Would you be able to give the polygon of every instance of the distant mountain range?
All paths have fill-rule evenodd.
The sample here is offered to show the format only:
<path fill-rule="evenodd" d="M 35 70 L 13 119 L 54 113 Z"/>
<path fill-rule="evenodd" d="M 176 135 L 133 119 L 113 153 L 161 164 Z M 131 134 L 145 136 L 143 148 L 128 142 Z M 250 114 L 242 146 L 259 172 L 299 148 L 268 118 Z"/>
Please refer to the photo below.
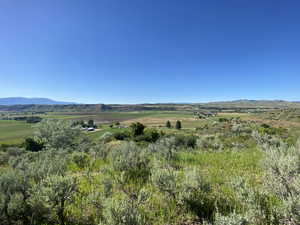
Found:
<path fill-rule="evenodd" d="M 67 102 L 57 101 L 46 98 L 34 98 L 12 97 L 10 98 L 0 98 L 0 111 L 8 111 L 47 112 L 93 112 L 116 111 L 147 111 L 154 110 L 177 111 L 196 111 L 200 109 L 217 110 L 235 110 L 258 109 L 277 109 L 300 108 L 300 101 L 295 101 L 269 100 L 247 100 L 247 99 L 231 101 L 226 101 L 202 103 L 168 103 L 146 104 L 79 104 L 72 102 Z"/>
<path fill-rule="evenodd" d="M 64 105 L 75 104 L 77 103 L 71 102 L 56 101 L 51 99 L 45 98 L 33 98 L 15 97 L 9 97 L 7 98 L 0 98 L 0 105 L 33 105 L 31 104 L 38 105 Z"/>
<path fill-rule="evenodd" d="M 300 102 L 298 101 L 294 101 L 274 100 L 254 100 L 243 99 L 239 100 L 230 101 L 210 102 L 202 104 L 200 105 L 203 105 L 213 107 L 217 107 L 242 108 L 300 108 Z"/>

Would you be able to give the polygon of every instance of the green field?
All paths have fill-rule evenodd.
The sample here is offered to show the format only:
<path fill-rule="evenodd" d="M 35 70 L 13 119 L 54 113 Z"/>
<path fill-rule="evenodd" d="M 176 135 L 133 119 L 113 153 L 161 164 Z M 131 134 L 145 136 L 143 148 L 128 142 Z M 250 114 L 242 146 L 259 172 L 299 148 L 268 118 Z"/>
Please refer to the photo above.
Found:
<path fill-rule="evenodd" d="M 193 114 L 184 112 L 152 111 L 151 112 L 145 111 L 140 112 L 115 112 L 91 114 L 87 113 L 56 113 L 40 114 L 34 115 L 40 117 L 44 119 L 53 119 L 76 120 L 82 120 L 86 121 L 92 119 L 100 126 L 100 130 L 96 132 L 88 134 L 95 139 L 100 136 L 107 131 L 112 132 L 119 131 L 119 129 L 110 129 L 107 124 L 118 121 L 127 125 L 134 121 L 138 120 L 144 123 L 149 126 L 155 126 L 164 125 L 166 120 L 169 118 L 177 119 L 181 120 L 187 118 L 191 118 Z M 32 135 L 33 131 L 32 125 L 25 122 L 16 121 L 12 120 L 0 120 L 0 144 L 19 144 L 23 142 L 26 137 Z M 17 115 L 20 116 L 27 116 L 25 115 Z"/>
<path fill-rule="evenodd" d="M 20 144 L 24 139 L 25 138 L 33 134 L 32 124 L 29 124 L 25 122 L 15 121 L 10 121 L 0 120 L 0 144 Z"/>
<path fill-rule="evenodd" d="M 92 139 L 96 140 L 102 136 L 106 132 L 110 132 L 112 133 L 120 131 L 120 129 L 114 128 L 110 128 L 109 125 L 117 121 L 125 126 L 129 126 L 132 122 L 140 122 L 149 127 L 153 127 L 165 131 L 166 133 L 173 132 L 178 132 L 175 130 L 169 130 L 164 128 L 167 120 L 171 121 L 173 127 L 178 119 L 182 122 L 183 130 L 181 133 L 187 132 L 191 133 L 196 128 L 202 127 L 206 125 L 212 124 L 220 118 L 236 118 L 238 117 L 244 120 L 264 122 L 272 124 L 274 126 L 280 127 L 282 126 L 294 131 L 291 133 L 298 134 L 299 132 L 300 123 L 292 122 L 283 120 L 275 121 L 262 118 L 264 114 L 260 115 L 243 113 L 219 113 L 218 116 L 205 119 L 195 119 L 192 112 L 182 111 L 137 111 L 135 112 L 116 112 L 92 113 L 73 112 L 69 113 L 51 113 L 36 115 L 44 119 L 82 120 L 87 121 L 91 119 L 100 127 L 95 132 L 87 133 Z M 32 124 L 12 120 L 8 121 L 4 120 L 0 120 L 0 144 L 19 144 L 23 142 L 26 137 L 32 135 L 33 131 Z"/>

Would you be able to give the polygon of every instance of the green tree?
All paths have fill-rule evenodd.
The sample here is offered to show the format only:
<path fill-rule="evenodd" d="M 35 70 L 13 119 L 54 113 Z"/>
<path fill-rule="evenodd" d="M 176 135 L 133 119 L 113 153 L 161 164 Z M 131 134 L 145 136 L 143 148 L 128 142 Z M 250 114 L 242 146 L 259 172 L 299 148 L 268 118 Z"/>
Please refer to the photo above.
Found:
<path fill-rule="evenodd" d="M 148 142 L 153 142 L 153 143 L 157 141 L 160 137 L 160 133 L 155 129 L 146 129 L 144 133 L 145 133 L 144 136 L 144 140 Z"/>
<path fill-rule="evenodd" d="M 168 120 L 166 123 L 166 127 L 169 128 L 171 128 L 171 122 Z"/>
<path fill-rule="evenodd" d="M 94 120 L 90 119 L 88 122 L 88 127 L 94 127 Z"/>
<path fill-rule="evenodd" d="M 78 126 L 83 127 L 87 126 L 86 125 L 84 121 L 82 120 L 78 120 L 80 121 L 74 121 L 72 125 L 74 127 Z"/>
<path fill-rule="evenodd" d="M 36 141 L 32 138 L 26 138 L 24 144 L 25 149 L 28 151 L 37 152 L 42 150 L 44 146 L 44 144 Z"/>
<path fill-rule="evenodd" d="M 181 123 L 178 119 L 176 122 L 175 128 L 176 126 L 176 129 L 180 130 L 182 127 Z"/>
<path fill-rule="evenodd" d="M 143 135 L 144 133 L 145 126 L 141 123 L 137 122 L 136 123 L 132 123 L 130 126 L 132 134 L 135 138 L 135 136 Z"/>

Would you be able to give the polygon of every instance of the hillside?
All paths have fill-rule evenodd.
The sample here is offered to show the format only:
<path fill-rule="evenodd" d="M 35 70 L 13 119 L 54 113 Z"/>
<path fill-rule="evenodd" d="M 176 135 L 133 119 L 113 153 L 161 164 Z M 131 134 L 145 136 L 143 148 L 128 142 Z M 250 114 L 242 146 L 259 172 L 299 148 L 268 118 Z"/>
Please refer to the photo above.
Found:
<path fill-rule="evenodd" d="M 278 108 L 276 109 L 287 108 L 300 108 L 300 102 L 295 102 L 279 100 L 237 100 L 233 101 L 228 101 L 212 102 L 201 104 L 202 106 L 211 107 L 233 108 L 267 108 L 271 109 Z"/>
<path fill-rule="evenodd" d="M 203 110 L 226 111 L 251 112 L 254 111 L 267 111 L 277 109 L 293 109 L 300 108 L 300 102 L 292 102 L 277 100 L 266 100 L 262 101 L 254 100 L 240 100 L 234 101 L 214 102 L 197 104 L 187 103 L 173 103 L 141 104 L 70 104 L 56 103 L 50 104 L 51 99 L 47 104 L 28 104 L 2 105 L 0 100 L 0 111 L 21 112 L 93 112 L 116 111 L 114 112 L 137 111 L 194 111 Z"/>
<path fill-rule="evenodd" d="M 57 104 L 53 105 L 46 105 L 29 104 L 25 105 L 0 105 L 0 111 L 7 112 L 100 112 L 108 110 L 112 109 L 111 108 L 111 107 L 105 105 L 99 104 L 72 104 L 64 105 L 66 104 L 61 105 Z"/>
<path fill-rule="evenodd" d="M 28 105 L 32 104 L 43 105 L 60 105 L 65 104 L 63 105 L 70 104 L 76 104 L 72 102 L 68 102 L 56 101 L 51 99 L 45 98 L 33 98 L 15 97 L 9 97 L 7 98 L 0 98 L 0 105 Z"/>

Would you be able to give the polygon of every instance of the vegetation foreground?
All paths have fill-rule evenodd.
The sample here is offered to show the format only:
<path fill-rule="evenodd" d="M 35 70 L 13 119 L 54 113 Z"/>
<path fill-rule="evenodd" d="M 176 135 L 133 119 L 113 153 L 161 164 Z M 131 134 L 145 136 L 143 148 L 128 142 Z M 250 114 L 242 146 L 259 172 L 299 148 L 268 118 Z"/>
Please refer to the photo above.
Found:
<path fill-rule="evenodd" d="M 22 147 L 2 146 L 0 152 L 0 223 L 4 225 L 30 224 L 35 225 L 67 225 L 153 225 L 167 224 L 190 225 L 263 225 L 267 224 L 286 225 L 300 225 L 300 144 L 288 130 L 271 126 L 263 123 L 243 120 L 236 118 L 220 118 L 191 130 L 182 130 L 181 121 L 167 121 L 164 129 L 145 127 L 142 123 L 136 122 L 116 132 L 105 132 L 93 139 L 85 134 L 78 122 L 65 120 L 45 119 L 35 125 L 34 138 L 27 138 Z"/>

